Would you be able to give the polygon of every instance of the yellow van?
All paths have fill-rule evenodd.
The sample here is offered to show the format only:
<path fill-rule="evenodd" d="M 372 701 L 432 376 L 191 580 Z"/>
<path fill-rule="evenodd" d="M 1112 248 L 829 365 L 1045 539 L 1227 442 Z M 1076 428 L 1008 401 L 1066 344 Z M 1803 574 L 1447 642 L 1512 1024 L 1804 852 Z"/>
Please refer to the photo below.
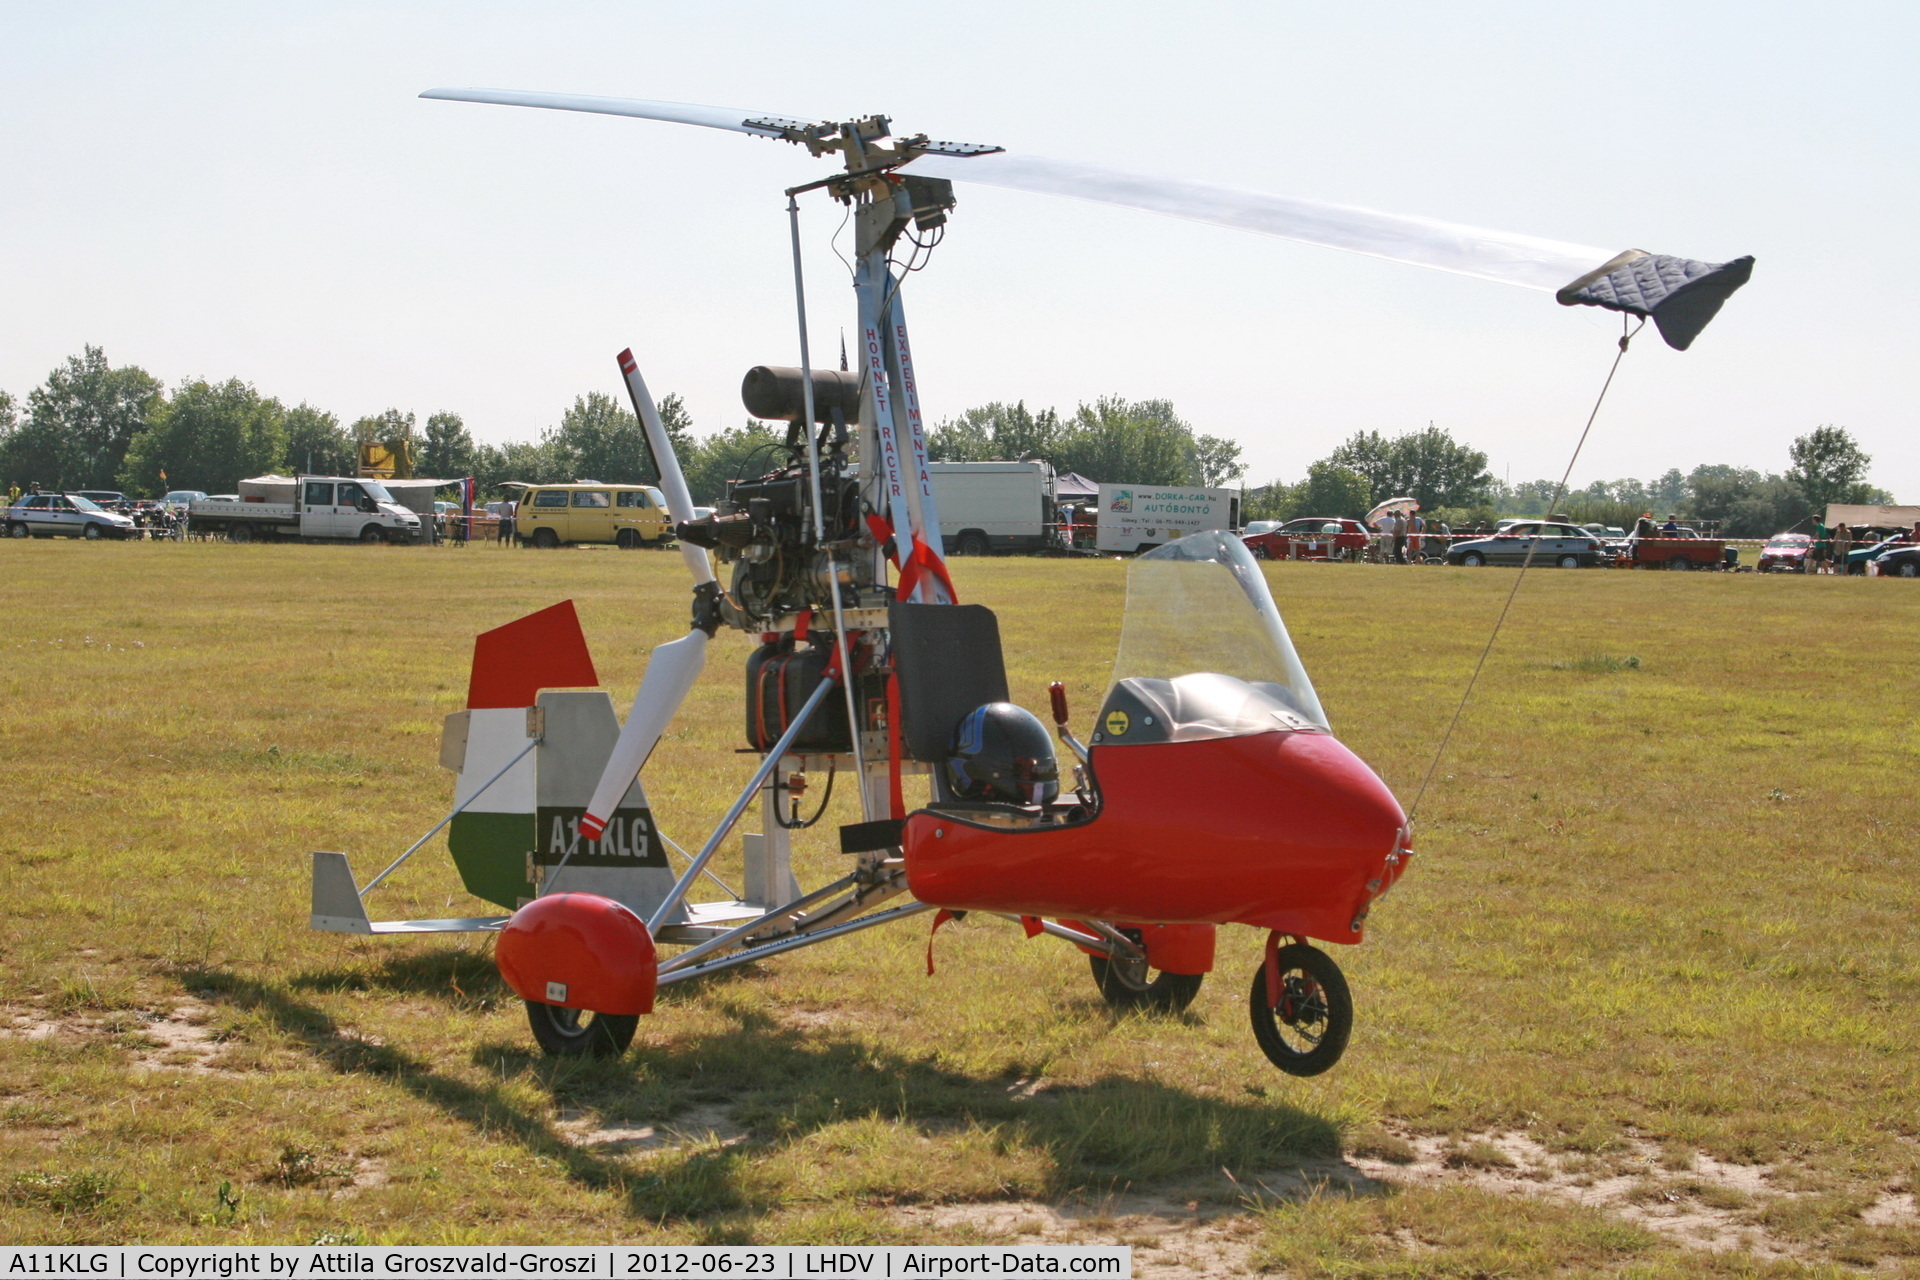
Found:
<path fill-rule="evenodd" d="M 546 485 L 520 485 L 521 493 L 515 512 L 515 533 L 521 541 L 543 549 L 576 543 L 612 543 L 626 549 L 663 544 L 672 538 L 672 525 L 662 492 L 654 486 L 582 483 Z"/>

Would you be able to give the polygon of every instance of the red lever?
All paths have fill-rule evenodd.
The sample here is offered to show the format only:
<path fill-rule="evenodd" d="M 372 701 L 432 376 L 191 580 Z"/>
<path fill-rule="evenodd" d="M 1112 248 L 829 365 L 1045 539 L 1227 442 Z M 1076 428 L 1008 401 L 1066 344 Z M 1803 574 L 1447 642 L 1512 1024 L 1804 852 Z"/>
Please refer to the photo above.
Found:
<path fill-rule="evenodd" d="M 1049 685 L 1052 712 L 1057 725 L 1064 728 L 1068 724 L 1069 714 L 1066 690 L 1063 683 L 1056 681 Z"/>

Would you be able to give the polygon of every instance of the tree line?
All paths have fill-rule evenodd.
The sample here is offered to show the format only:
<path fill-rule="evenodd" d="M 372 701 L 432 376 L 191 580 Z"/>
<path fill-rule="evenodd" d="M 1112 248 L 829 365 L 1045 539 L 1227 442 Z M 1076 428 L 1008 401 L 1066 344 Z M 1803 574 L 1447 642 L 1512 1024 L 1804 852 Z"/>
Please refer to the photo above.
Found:
<path fill-rule="evenodd" d="M 418 425 L 415 413 L 392 408 L 348 422 L 307 402 L 290 407 L 241 380 L 186 379 L 171 390 L 138 366 L 113 366 L 100 347 L 89 346 L 57 368 L 21 403 L 0 390 L 0 486 L 119 490 L 154 497 L 171 488 L 232 492 L 240 478 L 269 473 L 354 474 L 360 444 L 377 441 L 408 457 L 415 475 L 443 478 L 474 476 L 483 495 L 508 496 L 507 481 L 541 484 L 587 479 L 608 483 L 653 483 L 657 478 L 639 421 L 618 399 L 598 391 L 576 397 L 554 425 L 521 442 L 475 442 L 458 412 L 435 412 Z M 1066 413 L 996 400 L 932 426 L 928 453 L 934 461 L 1045 460 L 1058 470 L 1118 484 L 1221 487 L 1242 479 L 1246 470 L 1238 442 L 1196 431 L 1167 400 L 1104 396 Z M 1508 485 L 1494 479 L 1485 454 L 1432 424 L 1408 433 L 1357 432 L 1308 468 L 1304 478 L 1244 488 L 1242 512 L 1247 520 L 1317 515 L 1357 517 L 1386 497 L 1413 496 L 1431 516 L 1463 526 L 1508 515 L 1546 515 L 1558 482 L 1541 480 Z M 1826 424 L 1793 441 L 1783 474 L 1713 463 L 1644 480 L 1598 481 L 1562 496 L 1557 515 L 1626 527 L 1643 512 L 1718 523 L 1729 536 L 1762 537 L 1804 521 L 1831 502 L 1891 502 L 1891 497 L 1863 480 L 1871 460 L 1843 427 Z M 668 394 L 657 406 L 696 503 L 717 504 L 730 480 L 764 473 L 779 461 L 784 430 L 756 420 L 697 437 L 681 396 Z"/>
<path fill-rule="evenodd" d="M 291 407 L 238 378 L 184 380 L 168 392 L 160 380 L 135 365 L 113 366 L 101 348 L 90 345 L 57 368 L 21 403 L 0 390 L 0 489 L 36 483 L 48 489 L 117 489 L 135 496 L 158 496 L 171 488 L 231 493 L 241 478 L 272 473 L 355 474 L 362 443 L 377 442 L 407 457 L 413 475 L 437 478 L 475 477 L 482 493 L 500 496 L 506 482 L 553 483 L 588 478 L 609 483 L 652 483 L 657 477 L 638 420 L 611 396 L 597 392 L 578 397 L 555 425 L 528 441 L 476 443 L 458 412 L 433 412 L 422 425 L 413 412 L 392 408 L 344 423 L 336 414 L 304 402 Z M 774 431 L 759 422 L 696 440 L 682 399 L 670 394 L 658 406 L 698 501 L 716 502 L 727 482 L 775 443 Z"/>

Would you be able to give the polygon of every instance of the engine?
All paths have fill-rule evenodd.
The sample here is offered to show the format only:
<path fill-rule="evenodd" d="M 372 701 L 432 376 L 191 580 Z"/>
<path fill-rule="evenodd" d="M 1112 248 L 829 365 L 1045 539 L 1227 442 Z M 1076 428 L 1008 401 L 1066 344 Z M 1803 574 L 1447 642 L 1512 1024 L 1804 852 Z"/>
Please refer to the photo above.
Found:
<path fill-rule="evenodd" d="M 784 465 L 759 477 L 730 481 L 724 501 L 714 515 L 678 525 L 680 539 L 717 552 L 722 563 L 732 565 L 730 589 L 720 605 L 727 624 L 745 630 L 762 630 L 777 617 L 811 607 L 831 608 L 837 588 L 843 605 L 854 606 L 874 587 L 872 548 L 863 545 L 859 489 L 848 454 L 849 424 L 859 421 L 860 375 L 843 371 L 813 370 L 814 424 L 806 424 L 801 370 L 760 366 L 748 372 L 742 388 L 743 402 L 756 418 L 787 421 Z M 823 539 L 816 534 L 805 431 L 818 427 L 815 443 L 820 460 Z"/>

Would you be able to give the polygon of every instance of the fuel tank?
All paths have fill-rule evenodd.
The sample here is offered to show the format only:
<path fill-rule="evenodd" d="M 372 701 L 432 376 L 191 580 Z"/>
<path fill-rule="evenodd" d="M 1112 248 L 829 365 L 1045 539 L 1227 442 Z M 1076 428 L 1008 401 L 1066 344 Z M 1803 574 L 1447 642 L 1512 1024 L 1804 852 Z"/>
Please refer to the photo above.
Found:
<path fill-rule="evenodd" d="M 1089 760 L 1101 799 L 1096 815 L 1080 823 L 1022 828 L 988 824 L 932 809 L 911 814 L 902 836 L 909 887 L 916 899 L 941 907 L 1043 916 L 1166 923 L 1240 923 L 1342 944 L 1361 941 L 1367 909 L 1406 867 L 1405 816 L 1391 792 L 1369 767 L 1328 732 L 1282 731 L 1191 741 L 1092 747 Z"/>

